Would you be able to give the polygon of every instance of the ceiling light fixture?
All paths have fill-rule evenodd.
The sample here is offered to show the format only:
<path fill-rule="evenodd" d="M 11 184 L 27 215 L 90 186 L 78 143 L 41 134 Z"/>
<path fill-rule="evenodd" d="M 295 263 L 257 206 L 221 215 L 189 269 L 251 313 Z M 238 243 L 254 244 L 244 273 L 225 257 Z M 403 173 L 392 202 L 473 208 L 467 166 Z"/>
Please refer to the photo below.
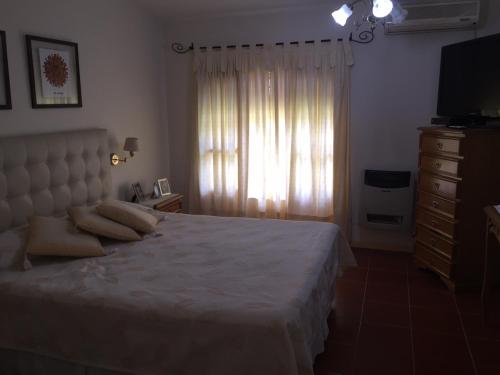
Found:
<path fill-rule="evenodd" d="M 364 11 L 358 12 L 362 16 L 355 18 L 353 22 L 355 29 L 350 35 L 349 39 L 354 42 L 367 44 L 374 40 L 374 30 L 379 23 L 383 24 L 387 21 L 395 23 L 401 23 L 405 18 L 408 12 L 401 7 L 396 0 L 355 0 L 348 4 L 344 4 L 331 14 L 336 23 L 343 27 L 347 24 L 348 19 L 352 16 L 355 10 L 355 5 L 358 10 L 357 4 L 364 5 Z"/>
<path fill-rule="evenodd" d="M 352 14 L 352 9 L 350 5 L 345 4 L 340 7 L 340 8 L 333 12 L 332 11 L 332 16 L 337 24 L 338 24 L 342 26 L 346 26 L 345 25 L 348 19 Z"/>
<path fill-rule="evenodd" d="M 373 6 L 372 11 L 373 15 L 378 18 L 383 18 L 389 15 L 391 12 L 393 8 L 393 2 L 390 0 L 374 0 L 373 2 Z"/>

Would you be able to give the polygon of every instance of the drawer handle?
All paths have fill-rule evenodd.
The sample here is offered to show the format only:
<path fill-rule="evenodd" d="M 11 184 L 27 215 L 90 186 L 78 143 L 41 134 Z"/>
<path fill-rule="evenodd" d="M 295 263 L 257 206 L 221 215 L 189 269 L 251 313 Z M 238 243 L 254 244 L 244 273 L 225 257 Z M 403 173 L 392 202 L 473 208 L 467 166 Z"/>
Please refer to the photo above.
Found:
<path fill-rule="evenodd" d="M 440 188 L 440 183 L 435 182 L 434 181 L 433 186 L 435 190 L 439 190 Z"/>
<path fill-rule="evenodd" d="M 442 142 L 437 142 L 436 144 L 439 149 L 442 149 L 443 147 L 444 146 Z"/>
<path fill-rule="evenodd" d="M 433 220 L 431 220 L 431 225 L 436 228 L 440 227 L 439 226 L 439 223 L 437 221 Z"/>
<path fill-rule="evenodd" d="M 432 237 L 430 239 L 431 246 L 434 247 L 435 247 L 437 243 L 437 239 Z"/>
<path fill-rule="evenodd" d="M 434 165 L 436 169 L 441 169 L 442 165 L 441 163 L 437 161 Z"/>
<path fill-rule="evenodd" d="M 432 207 L 437 208 L 439 208 L 439 202 L 437 201 L 432 201 Z"/>

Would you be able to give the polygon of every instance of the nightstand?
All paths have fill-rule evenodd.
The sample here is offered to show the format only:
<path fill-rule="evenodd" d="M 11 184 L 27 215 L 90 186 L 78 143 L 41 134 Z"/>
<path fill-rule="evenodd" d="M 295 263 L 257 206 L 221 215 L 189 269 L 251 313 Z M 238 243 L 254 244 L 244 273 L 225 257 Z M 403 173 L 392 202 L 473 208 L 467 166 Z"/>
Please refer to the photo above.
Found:
<path fill-rule="evenodd" d="M 172 194 L 158 198 L 152 199 L 148 199 L 140 202 L 140 204 L 160 211 L 167 212 L 172 212 L 177 213 L 182 212 L 182 203 L 183 195 L 179 194 Z"/>

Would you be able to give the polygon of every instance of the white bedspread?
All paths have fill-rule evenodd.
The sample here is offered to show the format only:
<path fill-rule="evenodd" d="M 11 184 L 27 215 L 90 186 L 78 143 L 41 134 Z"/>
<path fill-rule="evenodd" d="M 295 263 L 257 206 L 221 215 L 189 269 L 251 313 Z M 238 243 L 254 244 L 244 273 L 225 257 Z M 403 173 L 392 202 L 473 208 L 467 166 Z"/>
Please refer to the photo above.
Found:
<path fill-rule="evenodd" d="M 160 236 L 133 243 L 111 243 L 107 247 L 115 252 L 105 257 L 71 260 L 53 259 L 33 262 L 33 269 L 27 272 L 0 268 L 0 347 L 33 352 L 86 365 L 144 375 L 169 374 L 223 375 L 227 374 L 312 375 L 314 356 L 323 350 L 323 342 L 328 333 L 326 321 L 334 295 L 334 283 L 339 258 L 349 263 L 353 258 L 336 225 L 323 223 L 212 217 L 171 214 L 159 226 Z M 0 260 L 9 258 L 8 245 L 2 244 Z"/>

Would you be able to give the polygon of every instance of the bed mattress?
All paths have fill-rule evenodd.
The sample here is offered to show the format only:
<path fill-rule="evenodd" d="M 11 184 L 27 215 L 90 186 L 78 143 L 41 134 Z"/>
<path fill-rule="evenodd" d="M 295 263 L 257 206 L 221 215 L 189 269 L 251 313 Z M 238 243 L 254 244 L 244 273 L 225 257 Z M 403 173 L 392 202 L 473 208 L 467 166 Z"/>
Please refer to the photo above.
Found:
<path fill-rule="evenodd" d="M 199 374 L 216 375 L 235 374 L 312 375 L 314 356 L 323 350 L 323 342 L 328 334 L 327 319 L 334 297 L 334 282 L 339 263 L 352 262 L 351 254 L 336 225 L 324 223 L 168 214 L 159 225 L 157 234 L 139 242 L 105 244 L 111 254 L 104 257 L 72 260 L 51 258 L 33 261 L 33 269 L 25 271 L 10 267 L 0 268 L 0 348 L 33 353 L 82 365 L 141 375 L 172 374 Z M 0 264 L 7 259 L 18 259 L 23 247 L 23 230 L 0 234 Z"/>

